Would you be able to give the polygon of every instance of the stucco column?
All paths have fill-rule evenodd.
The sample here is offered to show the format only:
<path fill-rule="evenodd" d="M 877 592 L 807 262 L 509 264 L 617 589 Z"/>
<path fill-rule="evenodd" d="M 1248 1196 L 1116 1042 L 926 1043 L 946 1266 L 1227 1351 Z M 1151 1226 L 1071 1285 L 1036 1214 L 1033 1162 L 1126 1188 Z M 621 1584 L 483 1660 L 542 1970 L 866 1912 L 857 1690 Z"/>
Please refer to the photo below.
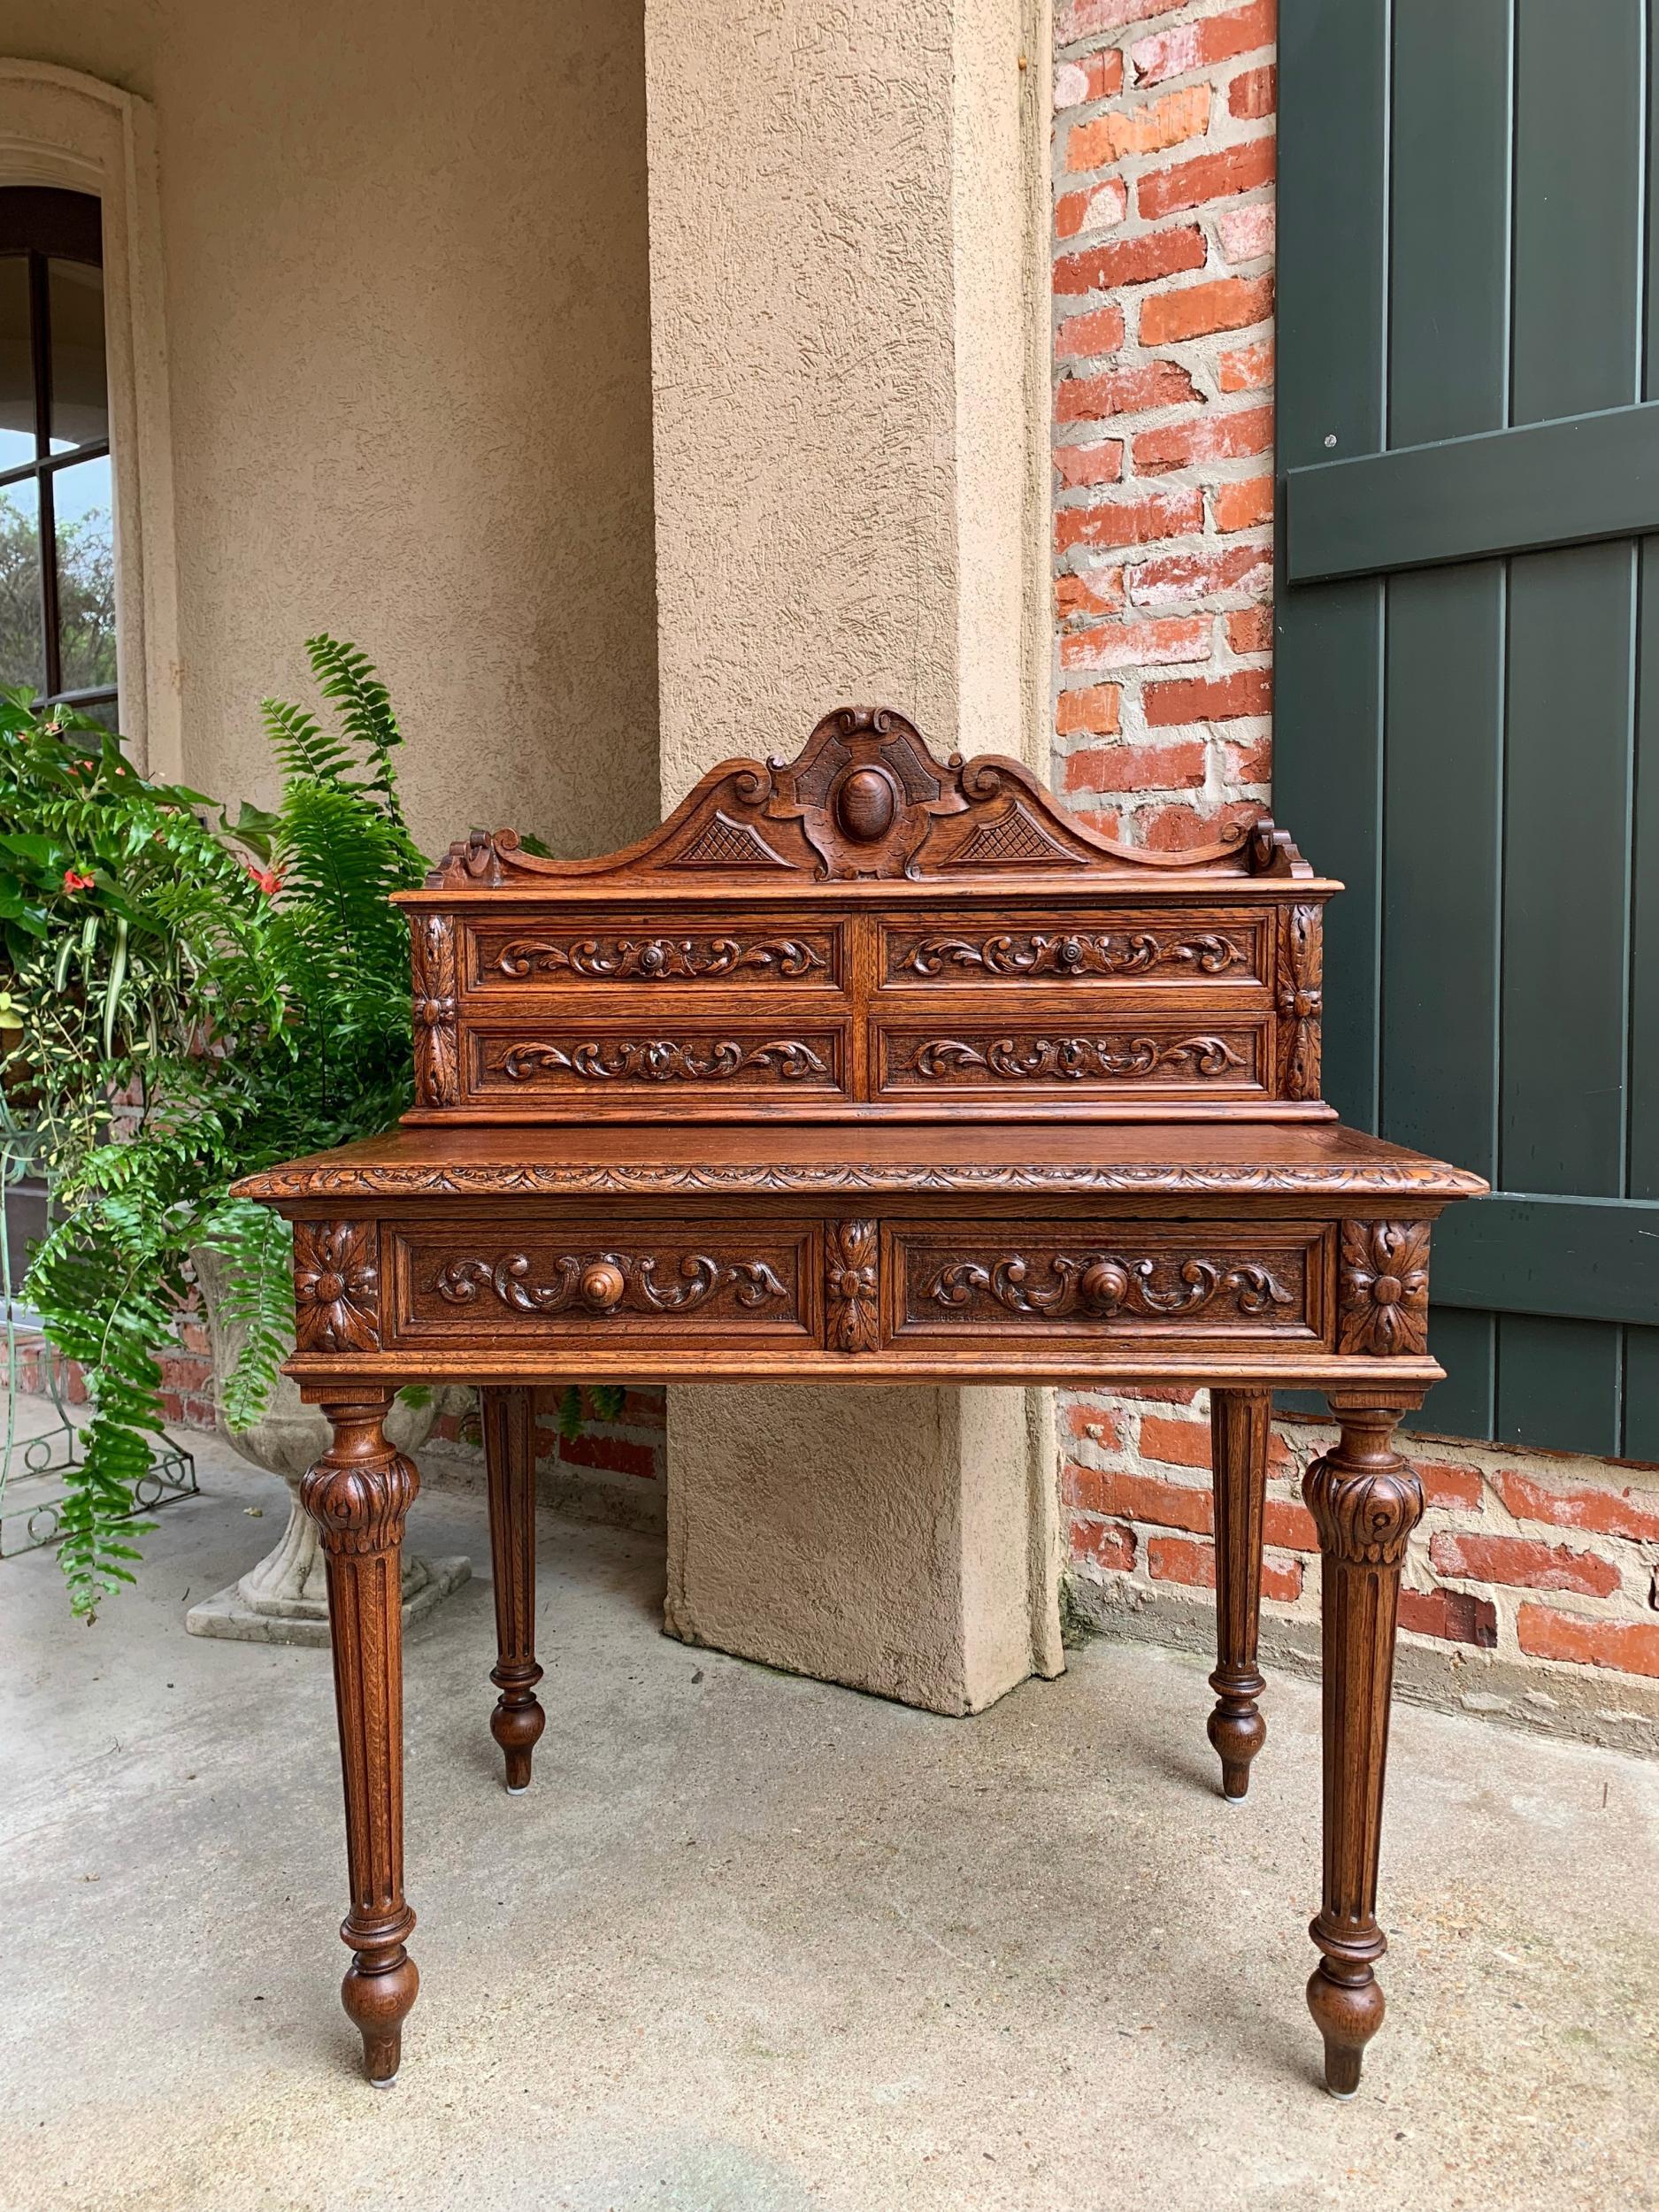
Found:
<path fill-rule="evenodd" d="M 1046 767 L 1049 669 L 1047 611 L 1047 6 L 1026 0 L 646 0 L 647 95 L 663 801 L 676 803 L 710 765 L 737 752 L 792 754 L 824 710 L 845 703 L 889 703 L 914 718 L 938 752 L 1002 750 Z M 668 1628 L 695 1641 L 954 1714 L 980 1709 L 1030 1673 L 1060 1671 L 1054 1448 L 1047 1394 L 1010 1390 L 680 1388 L 670 1398 Z"/>

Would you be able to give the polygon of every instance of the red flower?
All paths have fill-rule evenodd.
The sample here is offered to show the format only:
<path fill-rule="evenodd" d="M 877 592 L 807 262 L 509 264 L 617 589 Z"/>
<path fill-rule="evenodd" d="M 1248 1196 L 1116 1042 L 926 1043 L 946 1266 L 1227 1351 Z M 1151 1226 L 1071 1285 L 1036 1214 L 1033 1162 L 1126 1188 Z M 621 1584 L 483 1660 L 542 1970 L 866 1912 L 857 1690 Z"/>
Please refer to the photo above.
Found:
<path fill-rule="evenodd" d="M 263 894 L 267 896 L 273 896 L 281 889 L 283 879 L 280 872 L 273 869 L 261 870 L 249 863 L 245 863 L 247 872 Z"/>
<path fill-rule="evenodd" d="M 62 888 L 65 893 L 72 894 L 95 886 L 96 879 L 93 874 L 81 872 L 71 867 L 65 870 Z"/>

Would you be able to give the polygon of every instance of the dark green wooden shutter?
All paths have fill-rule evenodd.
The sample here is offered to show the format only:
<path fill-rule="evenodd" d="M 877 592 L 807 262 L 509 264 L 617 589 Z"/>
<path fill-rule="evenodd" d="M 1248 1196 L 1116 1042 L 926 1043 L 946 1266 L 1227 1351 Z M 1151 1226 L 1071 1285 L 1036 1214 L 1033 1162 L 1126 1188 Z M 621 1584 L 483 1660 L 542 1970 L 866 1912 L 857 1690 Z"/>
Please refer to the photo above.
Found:
<path fill-rule="evenodd" d="M 1421 1418 L 1448 1432 L 1659 1460 L 1659 226 L 1654 222 L 1655 0 L 1280 0 L 1279 544 L 1275 812 L 1317 865 L 1349 887 L 1327 911 L 1325 1092 L 1346 1118 L 1486 1173 L 1498 1194 L 1443 1220 L 1434 1238 L 1432 1345 L 1450 1372 Z"/>

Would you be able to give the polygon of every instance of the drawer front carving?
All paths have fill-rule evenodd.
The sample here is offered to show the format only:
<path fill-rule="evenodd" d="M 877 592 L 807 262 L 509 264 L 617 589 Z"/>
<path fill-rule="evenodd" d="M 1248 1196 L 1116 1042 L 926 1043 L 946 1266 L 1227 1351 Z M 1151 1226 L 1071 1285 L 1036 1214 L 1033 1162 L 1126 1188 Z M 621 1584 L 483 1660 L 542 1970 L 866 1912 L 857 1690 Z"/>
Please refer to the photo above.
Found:
<path fill-rule="evenodd" d="M 460 1226 L 396 1236 L 394 1253 L 397 1340 L 406 1344 L 457 1338 L 528 1335 L 555 1340 L 647 1333 L 654 1341 L 681 1333 L 798 1337 L 816 1328 L 818 1272 L 811 1230 L 767 1228 L 741 1240 L 718 1233 L 618 1235 L 614 1225 L 519 1233 Z"/>
<path fill-rule="evenodd" d="M 623 985 L 723 985 L 732 988 L 784 985 L 796 988 L 834 988 L 838 985 L 839 939 L 833 928 L 774 926 L 763 921 L 751 925 L 653 931 L 633 925 L 532 923 L 475 929 L 470 933 L 469 988 L 484 995 L 512 990 L 590 993 L 595 987 Z"/>
<path fill-rule="evenodd" d="M 1131 915 L 1112 919 L 1067 918 L 1010 927 L 1005 923 L 956 916 L 921 926 L 884 926 L 881 977 L 887 987 L 931 987 L 958 991 L 973 986 L 1073 985 L 1088 987 L 1126 982 L 1265 987 L 1269 974 L 1264 937 L 1271 916 L 1210 913 L 1186 916 Z"/>
<path fill-rule="evenodd" d="M 960 1092 L 1025 1097 L 1048 1093 L 1085 1095 L 1141 1089 L 1240 1094 L 1260 1091 L 1263 1036 L 1260 1027 L 1144 1021 L 1119 1030 L 1074 1022 L 987 1027 L 967 1025 L 884 1026 L 879 1036 L 880 1088 L 886 1094 L 947 1095 Z"/>
<path fill-rule="evenodd" d="M 583 1032 L 527 1019 L 517 1025 L 468 1032 L 470 1087 L 474 1094 L 499 1100 L 545 1097 L 562 1093 L 586 1111 L 597 1101 L 659 1091 L 772 1097 L 838 1094 L 842 1088 L 842 1035 L 839 1029 L 782 1023 L 768 1027 L 709 1026 L 678 1024 Z"/>
<path fill-rule="evenodd" d="M 1071 1338 L 1122 1334 L 1324 1339 L 1325 1333 L 1325 1232 L 1319 1225 L 1101 1224 L 1093 1231 L 1049 1223 L 895 1227 L 888 1274 L 895 1335 L 962 1337 L 976 1343 L 1006 1342 L 1010 1327 Z"/>

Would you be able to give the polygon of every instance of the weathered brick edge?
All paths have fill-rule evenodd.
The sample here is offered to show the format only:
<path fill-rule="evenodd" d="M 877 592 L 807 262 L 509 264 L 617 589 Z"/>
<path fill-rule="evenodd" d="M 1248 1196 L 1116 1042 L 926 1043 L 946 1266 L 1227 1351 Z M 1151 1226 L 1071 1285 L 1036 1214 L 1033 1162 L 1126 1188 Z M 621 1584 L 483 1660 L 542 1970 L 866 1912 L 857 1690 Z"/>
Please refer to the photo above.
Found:
<path fill-rule="evenodd" d="M 1271 0 L 1238 7 L 1160 8 L 1127 0 L 1068 0 L 1056 14 L 1054 342 L 1055 366 L 1056 787 L 1089 823 L 1168 848 L 1190 840 L 1199 824 L 1267 796 L 1271 772 L 1274 16 Z"/>

